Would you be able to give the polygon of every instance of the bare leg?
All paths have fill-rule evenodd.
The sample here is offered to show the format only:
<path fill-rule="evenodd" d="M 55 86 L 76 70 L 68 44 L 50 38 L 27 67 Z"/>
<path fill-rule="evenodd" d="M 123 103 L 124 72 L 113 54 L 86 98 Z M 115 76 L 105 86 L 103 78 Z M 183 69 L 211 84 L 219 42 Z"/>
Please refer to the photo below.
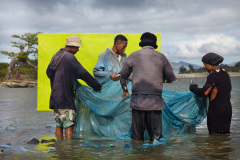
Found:
<path fill-rule="evenodd" d="M 57 140 L 63 140 L 63 128 L 60 128 L 56 127 L 56 132 L 55 133 Z"/>
<path fill-rule="evenodd" d="M 65 129 L 65 138 L 68 139 L 72 139 L 73 135 L 73 126 L 71 126 Z"/>
<path fill-rule="evenodd" d="M 145 142 L 141 140 L 133 140 L 133 147 L 137 147 L 143 144 Z"/>
<path fill-rule="evenodd" d="M 143 141 L 139 140 L 133 140 L 133 143 L 143 143 Z"/>

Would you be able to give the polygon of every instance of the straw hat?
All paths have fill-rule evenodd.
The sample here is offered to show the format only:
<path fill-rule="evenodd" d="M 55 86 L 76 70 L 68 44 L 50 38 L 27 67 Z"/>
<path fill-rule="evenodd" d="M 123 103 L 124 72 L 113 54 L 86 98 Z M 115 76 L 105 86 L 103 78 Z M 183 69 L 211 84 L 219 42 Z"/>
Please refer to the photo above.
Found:
<path fill-rule="evenodd" d="M 82 46 L 82 44 L 80 38 L 76 36 L 72 35 L 73 36 L 70 36 L 67 38 L 65 46 L 73 46 L 78 47 Z"/>

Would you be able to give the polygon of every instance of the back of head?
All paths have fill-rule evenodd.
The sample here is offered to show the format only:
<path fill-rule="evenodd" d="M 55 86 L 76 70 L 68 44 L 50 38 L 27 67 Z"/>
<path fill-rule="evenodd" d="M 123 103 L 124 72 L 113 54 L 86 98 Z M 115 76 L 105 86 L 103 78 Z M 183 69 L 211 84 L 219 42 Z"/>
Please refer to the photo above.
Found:
<path fill-rule="evenodd" d="M 157 42 L 157 38 L 154 34 L 149 32 L 144 32 L 146 33 L 143 33 L 140 39 L 141 41 L 139 44 L 140 47 L 149 46 L 151 46 L 156 49 L 158 46 L 156 43 Z"/>
<path fill-rule="evenodd" d="M 123 35 L 120 34 L 116 36 L 114 40 L 114 46 L 119 40 L 122 41 L 128 41 L 128 39 Z"/>
<path fill-rule="evenodd" d="M 67 38 L 65 46 L 71 46 L 78 47 L 82 46 L 82 44 L 80 38 L 76 36 L 72 35 L 73 36 L 70 36 Z"/>
<path fill-rule="evenodd" d="M 202 62 L 205 63 L 206 63 L 212 66 L 217 65 L 218 65 L 223 62 L 224 58 L 221 56 L 217 54 L 211 52 L 209 53 L 208 53 L 202 57 Z"/>

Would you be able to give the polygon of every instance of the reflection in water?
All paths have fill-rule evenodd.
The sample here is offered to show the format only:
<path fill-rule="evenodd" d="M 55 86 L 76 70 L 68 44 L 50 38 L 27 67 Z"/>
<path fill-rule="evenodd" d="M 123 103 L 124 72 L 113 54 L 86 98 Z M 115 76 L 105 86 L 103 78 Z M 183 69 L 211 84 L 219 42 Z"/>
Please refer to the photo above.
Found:
<path fill-rule="evenodd" d="M 214 159 L 228 159 L 231 154 L 233 150 L 233 148 L 231 148 L 230 144 L 232 140 L 230 136 L 226 135 L 208 135 L 208 136 L 200 138 L 200 137 L 193 142 L 196 144 L 197 144 L 198 152 L 203 152 L 201 153 L 205 155 L 205 158 Z"/>
<path fill-rule="evenodd" d="M 232 134 L 229 136 L 220 135 L 222 136 L 209 136 L 206 124 L 206 119 L 198 126 L 195 134 L 176 135 L 171 137 L 166 137 L 167 143 L 162 145 L 149 147 L 147 148 L 141 145 L 133 148 L 125 148 L 125 144 L 133 145 L 131 141 L 127 140 L 117 140 L 109 138 L 96 137 L 96 135 L 88 134 L 87 133 L 75 135 L 72 140 L 68 140 L 64 139 L 59 141 L 46 143 L 41 143 L 38 145 L 30 145 L 25 143 L 34 138 L 35 138 L 41 141 L 43 139 L 47 140 L 52 139 L 56 139 L 55 134 L 55 124 L 54 117 L 52 112 L 37 112 L 36 110 L 37 88 L 21 88 L 17 89 L 0 87 L 0 145 L 4 145 L 7 143 L 11 143 L 11 148 L 6 150 L 0 155 L 0 159 L 50 159 L 54 158 L 59 159 L 239 159 L 240 147 L 240 116 L 239 118 L 240 110 L 240 85 L 239 81 L 240 77 L 233 77 L 232 80 L 233 89 L 231 95 L 231 99 L 233 110 L 231 129 Z M 189 84 L 182 84 L 180 79 L 179 83 L 167 84 L 164 85 L 164 89 L 168 90 L 187 91 Z M 21 147 L 25 147 L 27 151 L 20 150 Z M 82 145 L 85 141 L 89 144 L 86 146 Z M 111 144 L 115 147 L 106 147 Z M 7 127 L 15 129 L 6 130 Z M 204 84 L 199 84 L 200 86 Z"/>

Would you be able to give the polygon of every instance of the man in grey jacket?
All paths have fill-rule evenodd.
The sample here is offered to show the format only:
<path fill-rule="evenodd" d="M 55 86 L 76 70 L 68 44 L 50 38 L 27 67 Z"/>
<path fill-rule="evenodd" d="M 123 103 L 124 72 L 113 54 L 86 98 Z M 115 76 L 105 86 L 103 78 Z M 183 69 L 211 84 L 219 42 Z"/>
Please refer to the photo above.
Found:
<path fill-rule="evenodd" d="M 119 73 L 121 77 L 120 81 L 123 89 L 122 99 L 123 98 L 129 95 L 126 84 L 126 81 L 129 75 L 132 73 L 132 95 L 131 99 L 132 117 L 132 137 L 134 142 L 139 141 L 144 141 L 144 132 L 146 128 L 150 137 L 150 141 L 159 140 L 162 136 L 162 114 L 161 110 L 165 107 L 162 95 L 163 86 L 163 82 L 171 83 L 176 79 L 171 66 L 167 58 L 161 53 L 154 50 L 158 47 L 156 43 L 158 38 L 153 34 L 149 32 L 147 32 L 141 35 L 141 41 L 138 45 L 142 47 L 142 49 L 135 52 L 130 55 Z"/>

